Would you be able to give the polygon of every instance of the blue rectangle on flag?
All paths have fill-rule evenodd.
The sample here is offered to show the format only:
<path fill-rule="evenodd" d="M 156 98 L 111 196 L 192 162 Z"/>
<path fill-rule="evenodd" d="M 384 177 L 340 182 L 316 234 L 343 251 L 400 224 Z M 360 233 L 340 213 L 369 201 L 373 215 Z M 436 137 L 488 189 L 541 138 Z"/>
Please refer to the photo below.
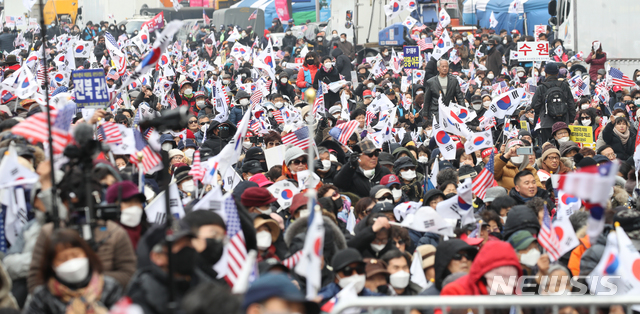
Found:
<path fill-rule="evenodd" d="M 419 56 L 420 50 L 418 46 L 403 46 L 403 65 L 404 69 L 418 69 L 419 67 Z"/>
<path fill-rule="evenodd" d="M 104 71 L 100 69 L 89 69 L 85 70 L 79 70 L 71 72 L 75 88 L 75 103 L 79 105 L 78 107 L 93 107 L 104 108 L 109 103 L 110 99 L 106 83 Z"/>

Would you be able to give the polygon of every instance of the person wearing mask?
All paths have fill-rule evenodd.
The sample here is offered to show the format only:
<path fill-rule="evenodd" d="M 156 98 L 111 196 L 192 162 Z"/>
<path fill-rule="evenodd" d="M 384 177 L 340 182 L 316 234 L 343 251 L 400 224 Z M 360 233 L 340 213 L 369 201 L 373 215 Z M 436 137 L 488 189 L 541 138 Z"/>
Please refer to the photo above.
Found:
<path fill-rule="evenodd" d="M 322 183 L 327 184 L 333 184 L 335 175 L 337 174 L 337 163 L 331 163 L 331 154 L 326 147 L 322 146 L 318 146 L 318 158 L 314 167 L 315 173 L 319 176 Z"/>
<path fill-rule="evenodd" d="M 319 32 L 316 36 L 315 40 L 311 42 L 314 46 L 314 50 L 320 58 L 328 56 L 331 48 L 330 44 L 328 43 L 324 32 Z"/>
<path fill-rule="evenodd" d="M 419 294 L 422 295 L 435 296 L 439 295 L 443 288 L 443 282 L 448 275 L 459 273 L 468 273 L 478 252 L 477 248 L 468 244 L 462 240 L 458 239 L 451 239 L 440 243 L 437 247 L 433 264 L 433 268 L 435 273 L 434 284 Z"/>
<path fill-rule="evenodd" d="M 248 212 L 258 214 L 270 215 L 272 212 L 270 204 L 277 201 L 266 188 L 260 187 L 249 187 L 242 193 L 241 198 L 241 203 L 246 207 Z M 272 239 L 276 240 L 277 236 Z"/>
<path fill-rule="evenodd" d="M 617 158 L 624 161 L 633 156 L 635 149 L 635 142 L 637 131 L 630 127 L 628 118 L 623 117 L 617 117 L 611 122 L 607 124 L 602 132 L 602 137 L 605 143 L 610 146 L 613 150 Z"/>
<path fill-rule="evenodd" d="M 371 90 L 367 89 L 362 92 L 362 100 L 357 102 L 356 106 L 356 110 L 360 109 L 366 112 L 367 107 L 373 100 L 373 98 Z"/>
<path fill-rule="evenodd" d="M 361 154 L 355 152 L 350 155 L 348 163 L 342 167 L 336 176 L 334 181 L 335 185 L 347 192 L 351 192 L 361 197 L 369 196 L 371 188 L 379 183 L 382 177 L 391 173 L 386 167 L 379 165 L 378 158 L 381 150 L 376 148 L 372 141 L 368 140 L 364 140 L 357 144 L 357 148 Z"/>
<path fill-rule="evenodd" d="M 284 29 L 282 23 L 279 18 L 274 18 L 272 21 L 272 25 L 269 29 L 270 32 L 273 33 L 280 33 L 284 32 Z"/>
<path fill-rule="evenodd" d="M 174 83 L 173 86 L 173 91 L 176 102 L 179 106 L 188 106 L 190 114 L 197 115 L 198 109 L 197 111 L 196 98 L 193 91 L 193 84 L 188 78 L 183 78 L 179 85 L 179 89 L 178 84 Z M 179 80 L 180 74 L 175 80 Z"/>
<path fill-rule="evenodd" d="M 534 173 L 528 170 L 524 170 L 517 173 L 514 178 L 514 187 L 510 191 L 508 195 L 516 201 L 516 205 L 523 205 L 528 202 L 535 197 L 539 197 L 551 204 L 551 200 L 549 198 L 549 193 L 543 188 L 538 186 L 540 180 L 534 174 Z"/>
<path fill-rule="evenodd" d="M 305 57 L 305 61 L 299 71 L 296 80 L 296 85 L 301 91 L 303 95 L 307 88 L 313 87 L 314 79 L 319 68 L 320 64 L 316 52 L 309 52 Z"/>
<path fill-rule="evenodd" d="M 154 93 L 153 95 L 153 90 L 150 85 L 146 85 L 142 86 L 141 91 L 132 103 L 132 106 L 137 109 L 140 104 L 143 103 L 147 103 L 147 106 L 148 104 L 150 108 L 157 108 L 159 104 L 159 102 L 158 98 Z"/>
<path fill-rule="evenodd" d="M 203 109 L 208 106 L 211 106 L 211 104 L 208 100 L 204 92 L 202 91 L 196 91 L 195 93 L 194 91 L 195 103 L 196 107 L 191 107 L 190 109 L 190 113 L 196 115 L 194 116 L 198 116 L 200 115 L 200 111 L 204 111 Z M 196 130 L 192 130 L 194 134 L 197 132 L 197 128 Z"/>
<path fill-rule="evenodd" d="M 491 71 L 494 75 L 497 73 L 501 73 L 502 65 L 502 54 L 498 48 L 498 41 L 494 38 L 488 39 L 487 50 L 487 58 L 486 65 L 487 71 Z M 494 78 L 489 78 L 492 79 Z"/>
<path fill-rule="evenodd" d="M 585 62 L 591 65 L 589 69 L 589 75 L 592 83 L 598 81 L 598 74 L 597 74 L 599 70 L 604 70 L 607 59 L 607 54 L 603 50 L 602 45 L 600 41 L 593 41 L 591 47 L 591 51 L 585 60 Z"/>
<path fill-rule="evenodd" d="M 116 280 L 104 274 L 102 264 L 97 256 L 86 242 L 75 231 L 68 229 L 59 229 L 54 232 L 43 248 L 43 263 L 38 276 L 42 279 L 43 284 L 35 288 L 30 302 L 25 305 L 25 313 L 67 313 L 71 312 L 84 313 L 107 313 L 109 308 L 117 302 L 122 295 L 122 288 Z"/>
<path fill-rule="evenodd" d="M 270 35 L 271 37 L 271 33 L 267 28 L 266 30 L 265 28 L 263 37 L 260 40 L 260 48 L 264 50 L 265 49 L 267 48 L 269 41 Z"/>
<path fill-rule="evenodd" d="M 507 142 L 505 149 L 506 153 L 497 155 L 495 158 L 495 179 L 498 183 L 501 186 L 508 190 L 510 190 L 515 187 L 514 180 L 516 174 L 520 172 L 519 168 L 524 161 L 524 156 L 519 156 L 517 153 L 517 149 L 523 146 L 530 146 L 530 142 L 525 144 L 522 140 L 512 139 Z M 535 168 L 530 165 L 526 165 L 523 170 L 527 170 L 534 175 L 537 187 L 543 187 L 536 174 L 537 172 Z"/>
<path fill-rule="evenodd" d="M 219 121 L 213 120 L 207 129 L 206 134 L 206 139 L 201 147 L 201 159 L 204 161 L 211 157 L 218 155 L 223 148 L 228 144 L 232 137 L 235 133 L 237 128 L 234 124 L 229 121 L 227 121 L 220 123 Z"/>
<path fill-rule="evenodd" d="M 388 219 L 385 214 L 380 212 L 374 213 L 372 208 L 372 213 L 367 217 L 363 227 L 346 243 L 348 247 L 356 249 L 361 253 L 363 257 L 375 258 L 379 258 L 387 252 L 391 250 L 396 250 L 394 242 L 389 240 L 391 233 L 391 226 Z"/>
<path fill-rule="evenodd" d="M 351 81 L 351 73 L 353 69 L 353 64 L 352 66 L 351 61 L 348 56 L 346 56 L 340 48 L 336 48 L 332 50 L 331 55 L 335 60 L 335 67 L 339 74 L 343 76 L 344 80 Z"/>
<path fill-rule="evenodd" d="M 281 71 L 279 75 L 277 86 L 277 90 L 280 95 L 280 98 L 282 98 L 281 94 L 282 95 L 286 95 L 289 99 L 290 100 L 294 100 L 296 95 L 295 88 L 289 82 L 289 74 L 285 71 Z M 279 109 L 282 107 L 276 107 Z M 276 99 L 275 95 L 273 98 Z"/>
<path fill-rule="evenodd" d="M 545 81 L 538 86 L 532 100 L 532 106 L 535 111 L 535 116 L 540 118 L 540 131 L 542 143 L 552 138 L 552 128 L 556 122 L 563 122 L 570 125 L 576 114 L 576 110 L 573 95 L 569 83 L 565 80 L 558 80 L 558 74 L 559 72 L 557 63 L 547 63 L 545 66 Z M 550 106 L 555 106 L 557 111 L 567 111 L 562 117 L 553 117 L 548 114 Z M 558 103 L 551 104 L 546 101 L 553 101 Z"/>
<path fill-rule="evenodd" d="M 81 37 L 84 41 L 88 41 L 94 38 L 97 34 L 95 30 L 93 28 L 93 23 L 90 21 L 89 20 L 86 24 L 85 28 L 82 31 Z"/>
<path fill-rule="evenodd" d="M 224 247 L 224 242 L 226 231 L 226 226 L 224 221 L 216 212 L 205 210 L 197 210 L 189 213 L 182 219 L 190 229 L 195 236 L 191 241 L 194 248 L 198 253 L 196 257 L 196 265 L 201 271 L 208 275 L 211 280 L 222 283 L 222 280 L 216 280 L 218 274 L 212 267 L 218 262 L 222 256 Z"/>
<path fill-rule="evenodd" d="M 206 60 L 209 64 L 213 64 L 213 62 L 215 59 L 218 53 L 216 48 L 213 44 L 213 42 L 211 38 L 205 38 L 204 43 L 203 47 L 199 50 L 199 56 L 202 60 Z"/>
<path fill-rule="evenodd" d="M 128 180 L 114 183 L 108 187 L 106 194 L 106 200 L 108 204 L 115 204 L 120 200 L 120 224 L 128 235 L 135 250 L 141 237 L 150 226 L 146 218 L 143 208 L 146 198 L 144 194 L 139 192 L 138 187 L 132 182 Z"/>
<path fill-rule="evenodd" d="M 326 56 L 320 59 L 322 65 L 317 71 L 313 81 L 313 86 L 317 91 L 321 82 L 322 82 L 328 85 L 333 82 L 336 82 L 340 80 L 340 74 L 331 58 L 331 57 Z M 339 94 L 330 90 L 324 93 L 324 98 L 325 108 L 328 110 L 332 105 L 340 100 Z"/>
<path fill-rule="evenodd" d="M 285 35 L 282 40 L 282 48 L 283 50 L 293 54 L 293 48 L 295 47 L 297 39 L 292 33 L 292 31 L 289 27 L 285 32 Z"/>
<path fill-rule="evenodd" d="M 403 194 L 406 196 L 409 201 L 417 202 L 421 200 L 423 195 L 423 189 L 422 185 L 424 177 L 422 174 L 416 172 L 416 166 L 410 157 L 399 157 L 394 164 L 394 170 L 396 175 L 401 179 L 402 185 L 401 189 Z"/>
<path fill-rule="evenodd" d="M 488 241 L 478 253 L 468 273 L 449 284 L 444 287 L 440 295 L 492 295 L 496 294 L 505 295 L 513 295 L 515 288 L 515 281 L 509 279 L 516 276 L 518 277 L 522 276 L 522 270 L 517 256 L 509 243 L 498 241 Z M 494 287 L 493 282 L 500 282 L 500 280 L 508 285 L 495 285 L 498 290 L 493 290 Z M 501 252 L 501 254 L 495 254 L 495 252 Z"/>
<path fill-rule="evenodd" d="M 259 263 L 271 259 L 281 260 L 279 256 L 285 255 L 283 254 L 276 254 L 277 249 L 275 245 L 276 240 L 279 238 L 281 231 L 278 223 L 267 214 L 259 214 L 254 218 L 253 223 L 254 227 L 256 230 L 256 243 L 258 251 L 257 262 Z M 250 189 L 257 189 L 253 187 L 246 190 L 242 195 L 252 192 L 246 192 Z M 260 189 L 264 189 L 271 196 L 267 190 L 263 188 L 257 188 Z M 274 197 L 273 201 L 276 201 Z"/>
<path fill-rule="evenodd" d="M 355 58 L 355 50 L 353 44 L 348 41 L 346 33 L 341 33 L 340 36 L 339 42 L 337 44 L 337 49 L 338 47 L 341 51 L 342 49 L 343 54 L 350 58 L 350 60 L 354 60 Z"/>
<path fill-rule="evenodd" d="M 184 221 L 179 221 L 176 227 L 172 228 L 174 240 L 171 246 L 171 252 L 168 251 L 165 226 L 158 225 L 151 228 L 144 238 L 147 250 L 138 250 L 138 255 L 147 255 L 150 263 L 139 268 L 124 294 L 131 299 L 131 303 L 141 306 L 145 314 L 158 314 L 165 313 L 168 306 L 169 294 L 169 289 L 173 289 L 173 296 L 176 303 L 180 304 L 185 295 L 199 284 L 211 281 L 207 275 L 201 271 L 196 265 L 198 253 L 194 248 L 192 241 L 195 236 L 188 226 Z M 172 254 L 173 287 L 167 286 L 167 278 L 169 271 L 168 254 Z"/>
<path fill-rule="evenodd" d="M 320 310 L 318 303 L 305 299 L 304 289 L 300 289 L 297 284 L 293 283 L 290 277 L 284 274 L 269 273 L 254 281 L 245 294 L 242 306 L 242 313 L 251 314 L 284 313 L 319 314 Z"/>
<path fill-rule="evenodd" d="M 507 241 L 514 249 L 518 258 L 524 276 L 536 276 L 536 280 L 525 279 L 525 284 L 523 287 L 523 292 L 538 292 L 538 286 L 542 277 L 543 277 L 549 274 L 549 270 L 550 262 L 548 254 L 542 254 L 538 242 L 528 230 L 520 230 L 511 235 Z"/>
<path fill-rule="evenodd" d="M 246 46 L 251 46 L 253 42 L 253 41 L 250 35 L 250 29 L 245 29 L 241 31 L 241 38 L 237 41 Z"/>
<path fill-rule="evenodd" d="M 396 249 L 395 250 L 391 250 L 382 255 L 381 260 L 387 264 L 387 271 L 389 274 L 389 283 L 393 289 L 392 295 L 398 295 L 402 296 L 417 295 L 418 293 L 417 288 L 410 284 L 410 272 L 409 267 L 411 263 L 409 256 Z"/>
<path fill-rule="evenodd" d="M 211 121 L 213 117 L 210 117 L 213 115 L 199 115 L 198 118 L 198 130 L 194 135 L 196 142 L 198 146 L 202 145 L 204 138 L 205 133 L 210 124 Z"/>
<path fill-rule="evenodd" d="M 436 119 L 439 115 L 438 102 L 441 94 L 443 103 L 447 105 L 452 101 L 461 106 L 465 105 L 464 96 L 460 89 L 458 81 L 454 76 L 449 74 L 449 65 L 447 60 L 442 59 L 437 62 L 438 75 L 424 82 L 424 87 L 425 91 L 423 108 L 422 113 L 424 119 L 431 119 L 435 113 Z"/>
<path fill-rule="evenodd" d="M 107 58 L 108 54 L 109 54 L 105 44 L 105 40 L 104 36 L 98 36 L 98 41 L 95 47 L 93 52 L 96 57 L 96 60 L 100 61 L 103 57 Z"/>
<path fill-rule="evenodd" d="M 360 253 L 355 249 L 351 248 L 347 248 L 336 253 L 333 257 L 331 263 L 335 274 L 334 281 L 327 285 L 321 288 L 318 294 L 322 299 L 320 302 L 321 305 L 326 303 L 348 285 L 353 284 L 355 290 L 359 297 L 375 296 L 379 296 L 379 293 L 375 293 L 365 287 L 366 281 L 365 269 L 366 265 Z"/>
<path fill-rule="evenodd" d="M 552 137 L 548 142 L 552 144 L 559 149 L 560 145 L 563 143 L 570 141 L 571 131 L 566 123 L 562 122 L 557 122 L 553 124 L 551 135 Z"/>
<path fill-rule="evenodd" d="M 251 95 L 247 92 L 243 90 L 239 90 L 235 97 L 237 105 L 232 108 L 229 117 L 229 121 L 234 125 L 238 123 L 243 117 L 245 113 L 248 109 L 250 102 L 250 97 Z"/>

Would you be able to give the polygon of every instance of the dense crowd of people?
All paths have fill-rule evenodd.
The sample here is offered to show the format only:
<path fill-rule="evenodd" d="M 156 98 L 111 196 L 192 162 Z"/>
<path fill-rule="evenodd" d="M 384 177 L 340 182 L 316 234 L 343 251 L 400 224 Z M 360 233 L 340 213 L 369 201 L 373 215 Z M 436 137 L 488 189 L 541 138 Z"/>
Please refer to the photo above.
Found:
<path fill-rule="evenodd" d="M 413 26 L 406 41 L 420 48 L 419 69 L 403 68 L 401 47 L 380 47 L 378 55 L 360 55 L 346 36 L 306 21 L 302 34 L 292 34 L 293 22 L 276 20 L 261 34 L 232 25 L 198 25 L 184 42 L 172 37 L 160 61 L 146 73 L 139 73 L 155 50 L 147 51 L 160 34 L 102 23 L 48 25 L 45 41 L 39 31 L 4 28 L 0 41 L 2 73 L 0 115 L 0 178 L 2 213 L 0 220 L 0 305 L 2 313 L 125 313 L 328 313 L 336 302 L 354 297 L 523 294 L 550 295 L 576 291 L 568 277 L 622 273 L 601 266 L 610 231 L 626 236 L 638 251 L 640 247 L 637 173 L 634 158 L 640 114 L 640 70 L 635 71 L 628 86 L 613 83 L 606 67 L 607 51 L 597 40 L 586 58 L 580 52 L 566 50 L 549 29 L 535 37 L 512 30 L 481 29 L 471 32 Z M 607 194 L 599 216 L 591 203 L 558 188 L 556 177 L 588 172 L 608 164 L 615 168 L 612 185 L 599 187 Z M 65 123 L 66 108 L 84 88 L 75 84 L 73 70 L 103 69 L 110 101 L 103 109 L 76 109 Z M 549 42 L 549 62 L 519 62 L 512 54 L 518 42 Z M 545 233 L 559 221 L 567 221 L 575 240 L 571 246 L 549 246 Z M 321 264 L 301 269 L 314 222 L 325 228 L 313 251 L 320 253 Z M 94 48 L 86 58 L 75 55 L 75 68 L 60 60 L 78 41 L 91 42 Z M 49 146 L 46 115 L 50 109 L 54 133 L 65 133 L 64 149 Z M 526 276 L 526 290 L 512 285 L 495 291 L 494 280 Z M 587 126 L 593 142 L 573 142 L 573 126 Z M 434 45 L 445 31 L 453 46 L 436 59 Z M 184 125 L 177 126 L 179 118 L 160 119 L 183 107 L 189 108 Z M 523 91 L 510 108 L 501 106 L 512 91 Z M 26 94 L 24 79 L 37 81 L 37 88 Z M 587 312 L 581 306 L 560 308 L 562 313 Z M 623 306 L 597 309 L 603 313 L 623 313 Z M 275 48 L 270 35 L 285 32 L 285 36 Z M 168 126 L 143 127 L 145 121 L 164 121 Z M 122 146 L 135 136 L 133 153 Z M 475 137 L 489 131 L 485 147 Z M 413 309 L 412 313 L 433 313 L 441 309 Z M 136 44 L 144 33 L 152 38 L 147 44 Z M 165 210 L 165 194 L 169 194 L 170 216 Z M 509 114 L 494 116 L 496 106 Z M 67 73 L 66 80 L 58 82 L 57 75 Z M 442 229 L 426 228 L 436 221 Z M 48 93 L 50 105 L 40 100 Z M 424 221 L 422 228 L 410 221 Z M 542 304 L 535 311 L 547 312 Z"/>

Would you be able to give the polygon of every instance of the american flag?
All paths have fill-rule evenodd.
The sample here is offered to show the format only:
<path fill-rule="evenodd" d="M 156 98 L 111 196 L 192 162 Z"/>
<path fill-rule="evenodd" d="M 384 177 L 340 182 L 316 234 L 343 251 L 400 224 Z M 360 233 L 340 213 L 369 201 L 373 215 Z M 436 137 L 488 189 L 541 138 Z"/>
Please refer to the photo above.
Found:
<path fill-rule="evenodd" d="M 258 104 L 261 102 L 263 94 L 261 88 L 256 88 L 256 90 L 255 91 L 251 93 L 250 100 L 252 105 Z M 225 93 L 224 92 L 227 102 L 227 106 L 228 104 L 228 95 Z"/>
<path fill-rule="evenodd" d="M 291 144 L 300 148 L 304 150 L 309 147 L 309 136 L 310 138 L 309 130 L 307 126 L 303 126 L 303 127 L 297 130 L 292 132 L 281 138 L 283 144 Z"/>
<path fill-rule="evenodd" d="M 370 125 L 371 121 L 375 120 L 376 118 L 376 114 L 374 112 L 367 110 L 366 113 L 366 125 Z"/>
<path fill-rule="evenodd" d="M 472 190 L 475 195 L 481 199 L 485 199 L 487 188 L 498 186 L 494 176 L 494 152 L 492 151 L 488 162 L 483 170 L 473 179 L 472 186 Z"/>
<path fill-rule="evenodd" d="M 173 92 L 169 92 L 167 96 L 167 102 L 169 103 L 170 107 L 170 109 L 174 109 L 177 108 L 177 102 L 175 98 L 175 96 Z"/>
<path fill-rule="evenodd" d="M 249 17 L 248 20 L 252 20 L 257 18 L 258 10 L 257 8 Z"/>
<path fill-rule="evenodd" d="M 130 162 L 137 165 L 140 170 L 144 173 L 148 173 L 152 169 L 161 164 L 162 158 L 159 154 L 152 149 L 146 142 L 138 129 L 133 130 L 136 148 L 136 153 L 130 155 Z M 142 162 L 141 166 L 138 162 L 137 157 L 138 153 L 142 153 Z"/>
<path fill-rule="evenodd" d="M 484 130 L 488 130 L 495 126 L 497 123 L 495 117 L 491 117 L 487 123 L 484 128 Z M 483 121 L 486 119 L 485 116 L 483 116 L 477 119 L 479 120 L 481 126 L 483 125 Z"/>
<path fill-rule="evenodd" d="M 343 123 L 336 126 L 337 128 L 341 129 L 341 132 L 337 140 L 347 146 L 347 142 L 358 126 L 359 122 L 355 120 L 354 120 Z"/>
<path fill-rule="evenodd" d="M 247 255 L 246 245 L 237 208 L 233 197 L 229 196 L 223 201 L 223 209 L 226 216 L 227 235 L 229 236 L 229 243 L 224 247 L 227 254 L 227 272 L 224 278 L 225 278 L 230 287 L 233 287 L 237 280 Z"/>
<path fill-rule="evenodd" d="M 53 148 L 55 154 L 63 153 L 64 148 L 74 139 L 69 131 L 76 110 L 76 106 L 73 102 L 65 106 L 61 109 L 56 111 L 52 110 L 51 113 Z M 40 112 L 26 119 L 15 126 L 11 130 L 13 134 L 23 137 L 33 144 L 38 143 L 44 143 L 48 141 L 48 133 L 47 114 L 44 112 Z"/>
<path fill-rule="evenodd" d="M 544 208 L 544 214 L 542 223 L 538 237 L 538 241 L 541 246 L 548 252 L 551 262 L 558 260 L 560 256 L 560 244 L 559 239 L 555 232 L 554 228 L 552 226 L 550 217 L 545 203 Z"/>
<path fill-rule="evenodd" d="M 207 15 L 204 9 L 204 6 L 203 8 L 203 17 L 204 23 L 205 25 L 209 25 L 210 23 L 210 19 Z"/>
<path fill-rule="evenodd" d="M 280 110 L 277 110 L 273 111 L 273 116 L 276 121 L 278 124 L 283 123 L 285 122 L 282 116 L 282 112 Z"/>
<path fill-rule="evenodd" d="M 118 47 L 119 47 L 113 35 L 108 32 L 105 32 L 104 37 L 107 48 L 110 52 L 111 57 L 116 64 L 117 69 L 120 76 L 124 75 L 126 71 L 126 59 Z"/>
<path fill-rule="evenodd" d="M 428 38 L 422 38 L 418 39 L 417 43 L 421 51 L 423 51 L 429 49 L 433 49 L 433 44 L 431 38 L 427 37 Z"/>
<path fill-rule="evenodd" d="M 200 152 L 199 150 L 194 153 L 193 157 L 193 161 L 191 167 L 191 169 L 188 174 L 192 176 L 194 180 L 200 181 L 204 178 L 205 170 L 201 165 L 200 156 Z"/>
<path fill-rule="evenodd" d="M 325 109 L 324 98 L 324 91 L 328 90 L 328 86 L 323 82 L 320 82 L 319 85 L 318 93 L 316 94 L 316 98 L 313 105 L 312 112 L 315 116 L 319 111 L 324 113 Z"/>
<path fill-rule="evenodd" d="M 635 82 L 625 75 L 619 70 L 619 69 L 611 67 L 609 71 L 609 75 L 612 77 L 612 81 L 613 85 L 619 85 L 624 87 L 627 86 L 636 86 Z"/>
<path fill-rule="evenodd" d="M 440 25 L 442 24 L 438 23 L 437 27 L 433 34 L 438 37 L 441 36 L 444 30 L 444 28 Z"/>
<path fill-rule="evenodd" d="M 103 123 L 100 127 L 104 132 L 105 138 L 107 144 L 119 144 L 123 143 L 123 141 L 122 136 L 116 123 L 107 121 Z"/>

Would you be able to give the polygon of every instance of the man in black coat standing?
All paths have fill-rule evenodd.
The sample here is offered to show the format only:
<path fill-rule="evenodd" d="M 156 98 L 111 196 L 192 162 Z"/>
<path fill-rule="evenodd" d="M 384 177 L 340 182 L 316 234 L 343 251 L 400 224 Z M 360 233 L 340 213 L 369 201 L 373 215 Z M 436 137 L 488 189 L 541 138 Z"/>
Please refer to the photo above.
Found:
<path fill-rule="evenodd" d="M 353 70 L 353 66 L 348 56 L 346 56 L 340 48 L 336 48 L 330 53 L 335 59 L 335 67 L 338 71 L 347 81 L 351 81 L 351 71 Z"/>
<path fill-rule="evenodd" d="M 425 92 L 422 114 L 426 119 L 430 119 L 434 115 L 438 116 L 438 99 L 442 93 L 443 102 L 447 107 L 450 102 L 454 101 L 461 106 L 465 106 L 464 96 L 460 89 L 458 81 L 454 76 L 448 74 L 449 70 L 448 60 L 441 59 L 437 62 L 438 66 L 438 75 L 426 81 L 424 86 Z"/>

